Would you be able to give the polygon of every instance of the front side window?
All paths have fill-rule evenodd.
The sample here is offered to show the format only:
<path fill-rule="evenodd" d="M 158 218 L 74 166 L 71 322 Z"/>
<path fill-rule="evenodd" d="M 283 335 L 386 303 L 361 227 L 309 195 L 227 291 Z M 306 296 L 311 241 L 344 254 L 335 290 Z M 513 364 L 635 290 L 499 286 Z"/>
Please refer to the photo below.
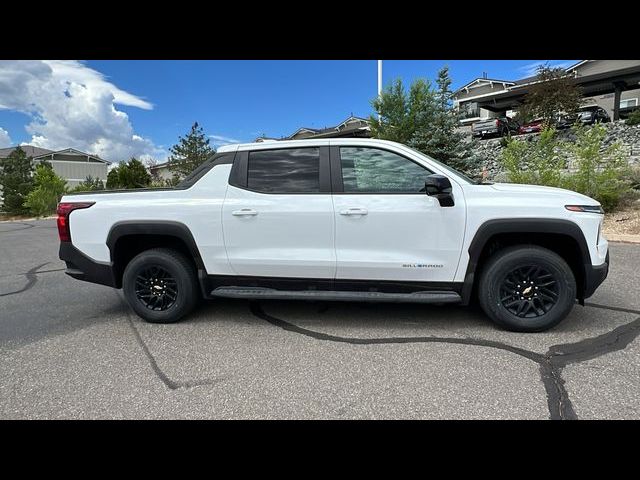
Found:
<path fill-rule="evenodd" d="M 251 190 L 264 193 L 320 193 L 319 173 L 320 167 L 319 148 L 301 148 L 259 151 L 250 151 L 248 157 L 248 166 L 247 187 Z"/>
<path fill-rule="evenodd" d="M 425 192 L 425 178 L 433 172 L 400 155 L 381 149 L 361 147 L 340 147 L 340 154 L 344 189 L 344 193 L 405 193 L 410 194 Z"/>

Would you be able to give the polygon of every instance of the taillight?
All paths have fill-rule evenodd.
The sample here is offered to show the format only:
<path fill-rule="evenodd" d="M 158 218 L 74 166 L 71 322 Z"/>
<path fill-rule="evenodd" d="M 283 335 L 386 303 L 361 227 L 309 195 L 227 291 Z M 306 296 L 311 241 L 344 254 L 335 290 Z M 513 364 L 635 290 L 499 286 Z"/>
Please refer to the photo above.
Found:
<path fill-rule="evenodd" d="M 69 216 L 72 211 L 78 209 L 83 209 L 91 207 L 96 202 L 80 202 L 68 203 L 59 203 L 57 210 L 57 222 L 59 237 L 61 242 L 71 242 L 69 223 Z"/>

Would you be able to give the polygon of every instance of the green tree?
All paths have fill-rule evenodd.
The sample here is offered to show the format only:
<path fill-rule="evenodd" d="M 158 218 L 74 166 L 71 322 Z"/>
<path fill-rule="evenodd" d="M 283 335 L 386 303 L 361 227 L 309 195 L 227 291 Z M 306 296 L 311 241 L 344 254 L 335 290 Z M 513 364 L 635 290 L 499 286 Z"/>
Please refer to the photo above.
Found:
<path fill-rule="evenodd" d="M 565 179 L 563 186 L 598 200 L 602 204 L 604 211 L 612 211 L 617 207 L 623 195 L 631 190 L 629 178 L 630 168 L 620 142 L 605 145 L 604 140 L 608 131 L 601 124 L 595 124 L 590 128 L 577 123 L 572 129 L 576 137 L 575 142 L 567 142 L 564 146 L 567 152 L 574 160 L 574 172 Z"/>
<path fill-rule="evenodd" d="M 538 67 L 535 82 L 530 86 L 524 98 L 523 112 L 530 118 L 541 118 L 549 126 L 553 125 L 560 114 L 570 115 L 575 113 L 580 106 L 582 94 L 580 89 L 572 82 L 571 78 L 562 67 L 550 67 L 546 64 Z"/>
<path fill-rule="evenodd" d="M 0 185 L 2 189 L 3 203 L 3 209 L 8 213 L 19 215 L 28 213 L 28 209 L 24 205 L 27 196 L 34 186 L 32 175 L 33 171 L 33 165 L 32 158 L 27 156 L 22 148 L 18 147 L 0 164 Z"/>
<path fill-rule="evenodd" d="M 86 179 L 71 190 L 71 192 L 75 192 L 94 191 L 104 190 L 105 188 L 104 182 L 98 178 L 93 178 L 90 174 Z"/>
<path fill-rule="evenodd" d="M 196 121 L 190 131 L 186 136 L 180 136 L 177 144 L 170 148 L 171 155 L 169 158 L 169 169 L 179 175 L 184 176 L 189 174 L 214 154 L 216 150 L 209 145 L 209 140 L 202 129 Z"/>
<path fill-rule="evenodd" d="M 446 65 L 439 72 L 436 80 L 437 88 L 433 97 L 435 104 L 435 108 L 430 108 L 417 114 L 419 128 L 414 133 L 409 141 L 409 145 L 418 150 L 463 172 L 471 174 L 478 167 L 476 158 L 470 156 L 470 150 L 464 134 L 458 130 L 460 118 L 459 112 L 453 105 L 453 93 L 451 89 L 452 80 L 449 75 L 449 70 Z"/>
<path fill-rule="evenodd" d="M 431 120 L 434 114 L 435 106 L 435 95 L 429 82 L 423 79 L 417 79 L 411 84 L 408 94 L 401 79 L 396 79 L 393 83 L 385 88 L 379 97 L 372 100 L 372 106 L 378 115 L 371 115 L 369 119 L 372 137 L 407 144 L 414 137 L 415 133 Z"/>
<path fill-rule="evenodd" d="M 131 158 L 128 162 L 121 162 L 108 173 L 106 185 L 107 189 L 126 189 L 143 188 L 148 187 L 151 183 L 151 176 L 143 164 L 135 158 Z"/>
<path fill-rule="evenodd" d="M 63 195 L 67 192 L 66 181 L 62 178 L 56 175 L 49 163 L 44 162 L 36 166 L 34 177 L 34 184 L 35 188 L 27 195 L 24 205 L 30 213 L 36 216 L 43 216 L 55 213 L 58 203 Z"/>
<path fill-rule="evenodd" d="M 459 121 L 459 112 L 453 107 L 451 84 L 448 67 L 445 66 L 439 71 L 435 90 L 429 81 L 421 79 L 414 80 L 407 92 L 401 79 L 397 79 L 383 91 L 381 95 L 372 100 L 372 105 L 377 114 L 369 116 L 372 137 L 399 142 L 410 146 L 419 151 L 466 173 L 471 174 L 477 166 L 478 161 L 475 157 L 471 157 L 462 133 L 458 131 Z"/>

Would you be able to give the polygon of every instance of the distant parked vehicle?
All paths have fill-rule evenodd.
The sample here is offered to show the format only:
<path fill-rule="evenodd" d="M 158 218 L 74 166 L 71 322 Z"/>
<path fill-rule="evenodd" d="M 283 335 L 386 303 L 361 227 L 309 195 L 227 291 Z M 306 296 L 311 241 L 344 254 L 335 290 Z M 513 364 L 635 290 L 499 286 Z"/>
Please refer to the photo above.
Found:
<path fill-rule="evenodd" d="M 472 134 L 473 138 L 485 138 L 491 136 L 496 136 L 500 137 L 517 133 L 519 125 L 517 121 L 505 116 L 504 117 L 495 118 L 484 121 L 477 122 L 472 125 Z"/>
<path fill-rule="evenodd" d="M 611 121 L 611 119 L 607 112 L 601 107 L 595 105 L 593 106 L 581 107 L 574 115 L 561 117 L 558 121 L 556 127 L 559 129 L 568 128 L 578 122 L 584 125 L 592 125 L 596 123 L 606 123 Z"/>
<path fill-rule="evenodd" d="M 526 123 L 520 126 L 518 130 L 518 134 L 536 133 L 542 131 L 543 119 L 536 119 L 536 120 Z"/>

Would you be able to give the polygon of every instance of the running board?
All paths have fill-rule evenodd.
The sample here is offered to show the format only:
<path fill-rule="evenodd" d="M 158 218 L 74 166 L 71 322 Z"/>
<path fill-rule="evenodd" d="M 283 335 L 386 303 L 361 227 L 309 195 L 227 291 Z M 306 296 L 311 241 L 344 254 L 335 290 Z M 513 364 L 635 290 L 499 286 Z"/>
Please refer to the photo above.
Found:
<path fill-rule="evenodd" d="M 215 288 L 210 295 L 214 297 L 260 299 L 294 299 L 340 301 L 355 301 L 431 303 L 459 303 L 463 300 L 458 293 L 451 291 L 422 291 L 410 293 L 394 293 L 372 292 L 344 291 L 308 290 L 296 291 L 289 291 L 255 287 L 225 287 Z"/>

